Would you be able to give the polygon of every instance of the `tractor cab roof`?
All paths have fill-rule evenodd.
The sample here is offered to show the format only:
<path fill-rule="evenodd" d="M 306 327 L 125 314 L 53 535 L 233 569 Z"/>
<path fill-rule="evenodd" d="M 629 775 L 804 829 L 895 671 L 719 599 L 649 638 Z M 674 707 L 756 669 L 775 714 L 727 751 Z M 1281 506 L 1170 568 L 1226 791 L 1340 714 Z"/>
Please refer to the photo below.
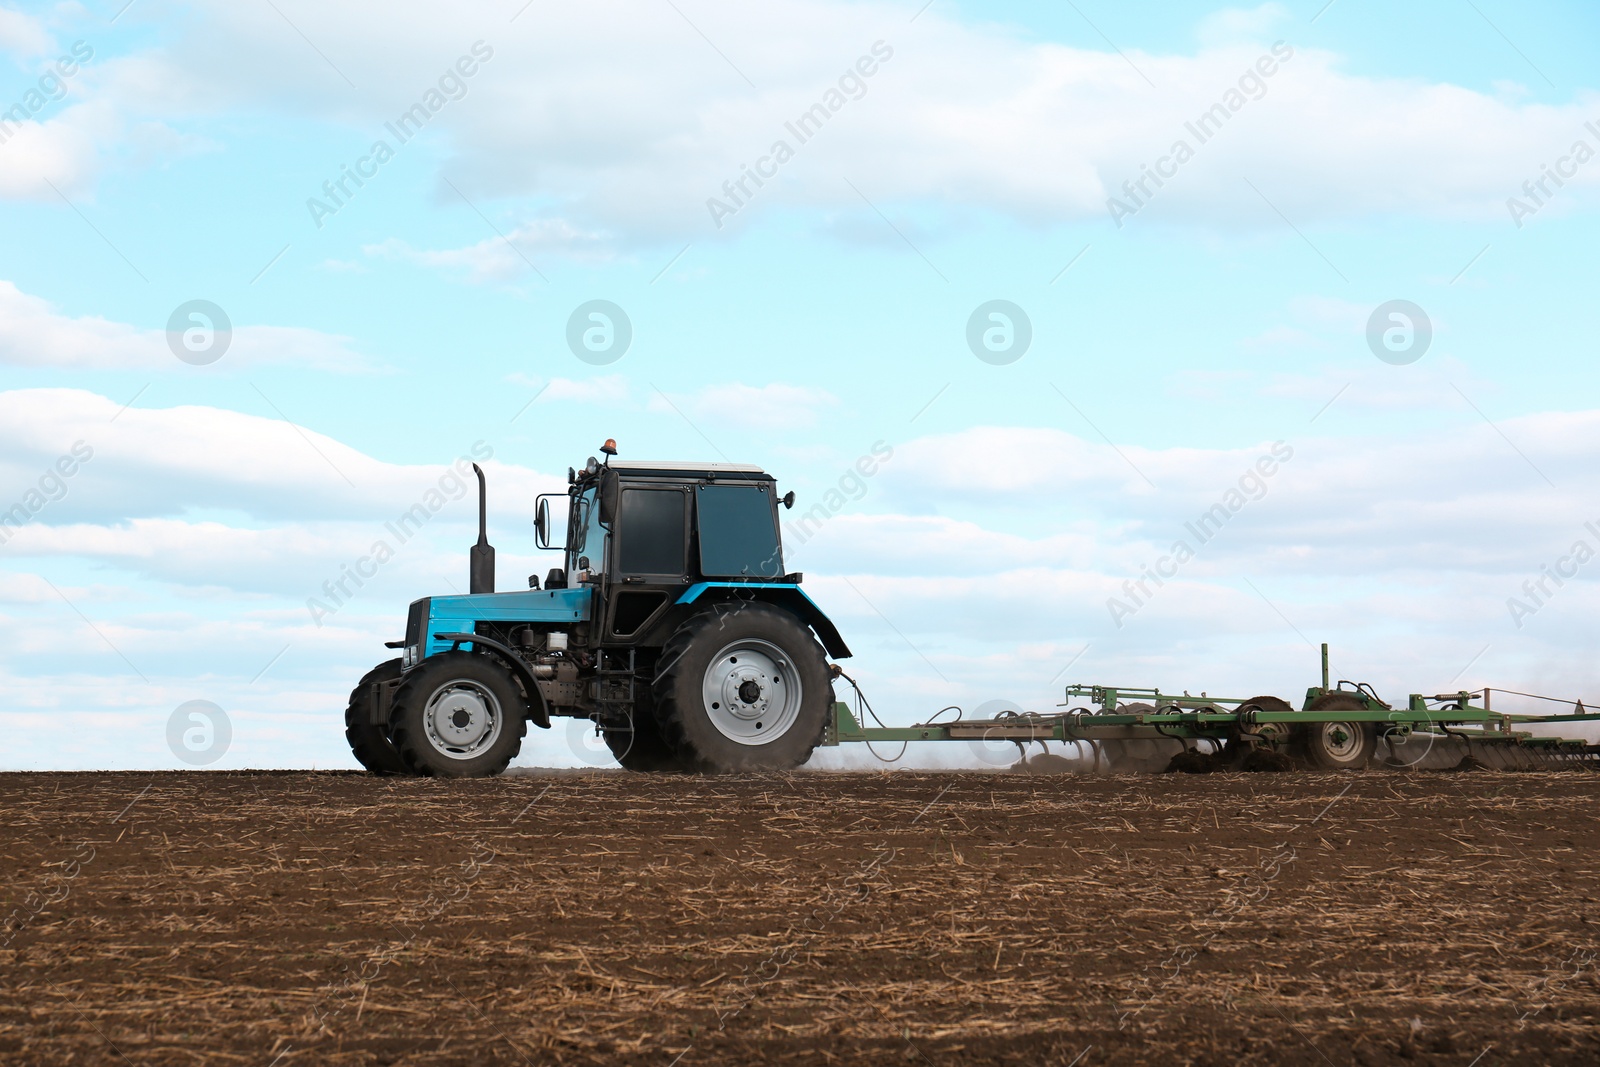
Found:
<path fill-rule="evenodd" d="M 683 460 L 644 460 L 618 459 L 614 440 L 608 439 L 600 450 L 606 457 L 605 463 L 591 456 L 582 469 L 569 469 L 569 483 L 581 487 L 594 484 L 600 480 L 602 472 L 608 470 L 617 475 L 648 479 L 680 479 L 708 482 L 723 480 L 776 482 L 775 478 L 757 465 Z"/>
<path fill-rule="evenodd" d="M 611 460 L 610 469 L 622 475 L 667 476 L 712 480 L 729 477 L 755 480 L 772 478 L 758 466 L 721 462 L 669 461 L 630 460 L 625 461 Z"/>
<path fill-rule="evenodd" d="M 720 473 L 730 472 L 759 474 L 765 472 L 758 466 L 745 464 L 706 462 L 626 460 L 628 461 L 613 461 L 609 466 L 620 471 L 634 469 L 653 471 L 706 471 Z"/>

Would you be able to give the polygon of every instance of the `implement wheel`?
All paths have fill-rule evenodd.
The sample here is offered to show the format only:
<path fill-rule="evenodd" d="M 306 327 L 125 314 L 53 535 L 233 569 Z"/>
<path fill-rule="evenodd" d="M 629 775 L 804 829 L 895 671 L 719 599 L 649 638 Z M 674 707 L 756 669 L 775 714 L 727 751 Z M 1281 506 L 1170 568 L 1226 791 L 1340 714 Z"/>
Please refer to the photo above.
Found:
<path fill-rule="evenodd" d="M 397 658 L 379 665 L 362 677 L 350 695 L 346 713 L 346 737 L 354 756 L 367 771 L 380 775 L 400 775 L 408 773 L 405 765 L 382 725 L 376 725 L 371 723 L 372 685 L 398 678 L 401 672 L 401 661 Z"/>
<path fill-rule="evenodd" d="M 527 703 L 510 671 L 487 656 L 457 650 L 432 656 L 406 674 L 395 695 L 389 733 L 407 768 L 414 774 L 454 778 L 485 777 L 501 773 L 518 752 L 526 729 Z"/>
<path fill-rule="evenodd" d="M 1373 723 L 1355 721 L 1308 722 L 1301 727 L 1301 745 L 1308 761 L 1315 768 L 1325 770 L 1341 770 L 1364 769 L 1373 760 L 1376 748 L 1376 730 Z M 1306 710 L 1316 712 L 1366 710 L 1366 703 L 1352 694 L 1335 692 L 1326 694 L 1313 700 Z"/>
<path fill-rule="evenodd" d="M 671 636 L 663 648 L 653 691 L 658 724 L 670 747 L 690 768 L 714 772 L 788 770 L 806 763 L 822 737 L 834 701 L 824 651 L 804 624 L 787 611 L 760 603 L 739 605 L 721 613 L 708 612 L 691 617 Z"/>
<path fill-rule="evenodd" d="M 1262 695 L 1251 698 L 1237 706 L 1241 710 L 1252 708 L 1265 712 L 1274 713 L 1293 712 L 1293 707 L 1289 702 L 1279 697 L 1268 695 Z"/>
<path fill-rule="evenodd" d="M 1274 771 L 1290 769 L 1297 762 L 1287 750 L 1295 729 L 1283 721 L 1263 723 L 1247 721 L 1239 725 L 1239 733 L 1252 735 L 1248 742 L 1242 737 L 1235 738 L 1229 742 L 1229 749 L 1234 757 L 1233 769 L 1256 771 Z M 1287 700 L 1271 695 L 1258 695 L 1236 706 L 1243 720 L 1256 712 L 1279 713 L 1291 713 L 1295 710 Z"/>

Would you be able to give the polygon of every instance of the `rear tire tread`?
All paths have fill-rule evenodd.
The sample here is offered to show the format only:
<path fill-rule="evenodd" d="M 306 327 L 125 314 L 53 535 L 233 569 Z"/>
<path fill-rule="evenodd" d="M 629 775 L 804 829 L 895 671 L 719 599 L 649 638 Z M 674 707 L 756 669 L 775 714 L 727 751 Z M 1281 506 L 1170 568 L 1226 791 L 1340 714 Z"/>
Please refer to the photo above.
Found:
<path fill-rule="evenodd" d="M 601 729 L 606 745 L 620 766 L 629 771 L 640 773 L 681 773 L 693 771 L 694 767 L 680 757 L 677 751 L 663 735 L 648 693 L 643 693 L 636 702 L 630 721 L 626 724 L 603 724 Z"/>

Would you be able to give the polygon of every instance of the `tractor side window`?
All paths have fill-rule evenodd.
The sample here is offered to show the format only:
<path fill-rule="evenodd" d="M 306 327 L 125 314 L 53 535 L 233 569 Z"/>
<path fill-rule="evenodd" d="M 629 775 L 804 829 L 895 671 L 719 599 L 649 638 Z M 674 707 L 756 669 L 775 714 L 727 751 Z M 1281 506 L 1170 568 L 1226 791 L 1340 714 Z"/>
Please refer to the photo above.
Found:
<path fill-rule="evenodd" d="M 783 575 L 781 551 L 771 493 L 756 485 L 706 485 L 699 487 L 697 495 L 698 528 L 702 574 L 707 577 L 746 577 L 777 578 Z"/>
<path fill-rule="evenodd" d="M 686 495 L 678 490 L 626 489 L 622 493 L 617 525 L 620 539 L 620 571 L 625 574 L 666 575 L 678 576 L 683 574 L 686 555 Z"/>

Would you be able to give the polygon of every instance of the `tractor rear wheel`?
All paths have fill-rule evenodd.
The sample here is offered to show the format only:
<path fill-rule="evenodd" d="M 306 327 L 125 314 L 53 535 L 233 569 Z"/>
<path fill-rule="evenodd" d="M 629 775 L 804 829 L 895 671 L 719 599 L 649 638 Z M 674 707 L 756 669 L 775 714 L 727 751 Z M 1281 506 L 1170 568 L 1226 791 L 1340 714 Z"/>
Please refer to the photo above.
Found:
<path fill-rule="evenodd" d="M 406 674 L 395 694 L 390 723 L 390 737 L 409 771 L 419 775 L 458 778 L 491 776 L 502 772 L 519 751 L 526 729 L 527 701 L 507 668 L 485 655 L 452 650 L 429 658 Z"/>
<path fill-rule="evenodd" d="M 602 725 L 601 731 L 607 745 L 619 764 L 626 770 L 645 773 L 680 772 L 692 769 L 667 742 L 660 729 L 650 695 L 646 692 L 637 700 L 632 716 L 627 723 Z"/>
<path fill-rule="evenodd" d="M 1376 752 L 1376 729 L 1373 723 L 1354 721 L 1310 722 L 1304 725 L 1301 741 L 1306 757 L 1313 767 L 1325 770 L 1341 770 L 1362 769 L 1368 766 Z M 1360 698 L 1348 693 L 1332 692 L 1314 699 L 1305 710 L 1314 712 L 1366 710 L 1366 705 Z"/>
<path fill-rule="evenodd" d="M 376 683 L 386 682 L 399 677 L 401 673 L 401 661 L 397 658 L 379 665 L 362 677 L 351 693 L 346 712 L 346 737 L 354 756 L 367 771 L 381 775 L 399 775 L 408 773 L 406 767 L 383 726 L 372 722 L 372 686 Z"/>
<path fill-rule="evenodd" d="M 745 604 L 723 613 L 705 613 L 691 617 L 665 643 L 653 689 L 660 731 L 677 755 L 695 769 L 717 772 L 793 769 L 807 762 L 823 735 L 834 700 L 824 651 L 806 626 L 790 613 L 766 604 Z"/>

